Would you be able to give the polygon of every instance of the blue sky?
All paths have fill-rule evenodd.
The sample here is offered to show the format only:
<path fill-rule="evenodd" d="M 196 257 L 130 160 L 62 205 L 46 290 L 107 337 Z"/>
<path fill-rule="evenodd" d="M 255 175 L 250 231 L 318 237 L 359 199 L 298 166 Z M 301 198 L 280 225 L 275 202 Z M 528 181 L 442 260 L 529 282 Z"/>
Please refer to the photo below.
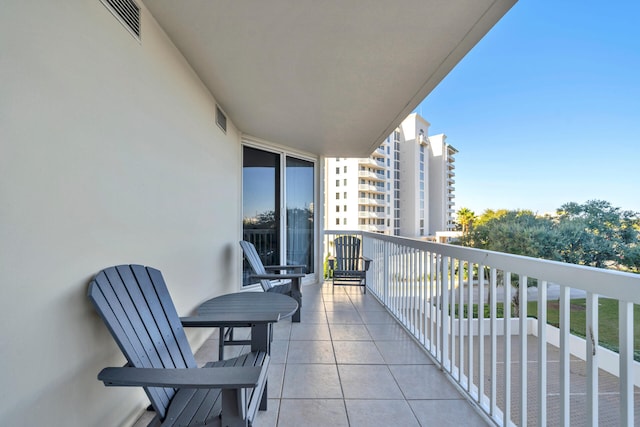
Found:
<path fill-rule="evenodd" d="M 415 110 L 431 123 L 430 135 L 445 133 L 449 143 L 460 151 L 456 156 L 456 210 L 466 206 L 479 214 L 486 209 L 529 209 L 539 213 L 552 212 L 566 202 L 582 203 L 591 199 L 606 200 L 623 209 L 640 211 L 640 1 L 520 0 Z"/>

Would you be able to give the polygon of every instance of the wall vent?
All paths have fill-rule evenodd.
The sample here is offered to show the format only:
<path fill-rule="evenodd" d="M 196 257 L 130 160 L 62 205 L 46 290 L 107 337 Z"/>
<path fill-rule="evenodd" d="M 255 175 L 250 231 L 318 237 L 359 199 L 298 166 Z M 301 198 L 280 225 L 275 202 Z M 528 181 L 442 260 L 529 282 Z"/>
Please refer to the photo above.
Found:
<path fill-rule="evenodd" d="M 135 36 L 139 41 L 140 37 L 140 7 L 132 0 L 100 0 L 131 34 Z"/>
<path fill-rule="evenodd" d="M 218 105 L 216 105 L 216 122 L 217 124 L 223 131 L 226 135 L 227 127 L 227 118 Z"/>

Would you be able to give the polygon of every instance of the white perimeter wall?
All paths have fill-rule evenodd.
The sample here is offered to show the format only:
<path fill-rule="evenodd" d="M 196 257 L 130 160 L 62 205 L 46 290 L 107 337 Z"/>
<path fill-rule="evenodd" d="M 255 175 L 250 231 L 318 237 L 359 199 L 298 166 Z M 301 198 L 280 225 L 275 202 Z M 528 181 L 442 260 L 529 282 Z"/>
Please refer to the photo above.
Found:
<path fill-rule="evenodd" d="M 106 388 L 95 378 L 101 367 L 122 365 L 125 360 L 85 296 L 89 280 L 100 268 L 123 263 L 142 263 L 162 270 L 180 314 L 187 314 L 206 298 L 239 289 L 240 185 L 240 137 L 230 122 L 227 136 L 214 123 L 215 101 L 146 10 L 142 11 L 142 43 L 134 39 L 98 0 L 24 1 L 3 1 L 0 17 L 0 313 L 0 425 L 116 426 L 128 421 L 147 400 L 139 389 Z M 195 331 L 189 336 L 197 347 L 205 333 Z"/>

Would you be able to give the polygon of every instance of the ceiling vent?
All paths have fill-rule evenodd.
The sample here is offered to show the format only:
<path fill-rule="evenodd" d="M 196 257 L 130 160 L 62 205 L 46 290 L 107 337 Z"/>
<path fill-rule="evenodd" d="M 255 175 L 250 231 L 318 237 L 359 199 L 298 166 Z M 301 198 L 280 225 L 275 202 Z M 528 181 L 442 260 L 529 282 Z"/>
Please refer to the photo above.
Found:
<path fill-rule="evenodd" d="M 100 0 L 131 34 L 135 36 L 140 41 L 140 7 L 132 0 Z"/>
<path fill-rule="evenodd" d="M 216 105 L 216 122 L 217 124 L 223 131 L 226 135 L 227 127 L 227 118 L 225 114 L 222 111 L 219 106 Z"/>

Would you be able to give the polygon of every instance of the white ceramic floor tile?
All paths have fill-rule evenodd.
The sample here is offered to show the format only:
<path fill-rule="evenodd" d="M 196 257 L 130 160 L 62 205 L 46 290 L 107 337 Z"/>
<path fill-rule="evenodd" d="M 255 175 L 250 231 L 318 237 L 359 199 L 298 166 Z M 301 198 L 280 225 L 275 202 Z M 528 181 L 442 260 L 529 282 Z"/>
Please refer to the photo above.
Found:
<path fill-rule="evenodd" d="M 408 402 L 422 426 L 455 427 L 463 425 L 466 427 L 485 427 L 489 425 L 485 421 L 471 406 L 465 399 L 460 400 L 410 400 Z"/>
<path fill-rule="evenodd" d="M 414 427 L 421 427 L 409 405 L 405 400 L 345 400 L 347 411 L 351 427 L 387 427 L 391 426 Z M 436 426 L 438 424 L 428 424 Z"/>
<path fill-rule="evenodd" d="M 433 362 L 429 356 L 412 340 L 407 340 L 403 341 L 375 341 L 376 344 L 386 363 L 391 365 L 402 364 L 433 364 Z"/>
<path fill-rule="evenodd" d="M 327 320 L 329 324 L 363 324 L 362 319 L 356 310 L 351 311 L 343 311 L 327 312 Z"/>
<path fill-rule="evenodd" d="M 292 325 L 291 336 L 291 341 L 299 340 L 303 340 L 307 341 L 312 340 L 318 340 L 327 341 L 331 339 L 329 328 L 327 324 L 311 324 L 302 322 Z"/>
<path fill-rule="evenodd" d="M 384 360 L 373 341 L 334 341 L 333 345 L 335 353 L 335 357 L 338 364 L 385 364 Z"/>
<path fill-rule="evenodd" d="M 278 422 L 278 427 L 298 427 L 302 426 L 309 427 L 345 427 L 349 426 L 344 401 L 341 399 L 282 399 L 280 407 L 280 414 Z"/>
<path fill-rule="evenodd" d="M 335 341 L 354 340 L 363 341 L 372 339 L 365 325 L 355 324 L 331 324 L 330 327 L 331 338 Z"/>
<path fill-rule="evenodd" d="M 343 396 L 337 369 L 336 365 L 330 364 L 287 364 L 285 371 L 284 382 L 282 396 L 285 399 L 341 399 Z"/>
<path fill-rule="evenodd" d="M 334 353 L 333 346 L 331 341 L 290 341 L 287 359 L 287 363 L 293 364 L 326 363 L 336 364 Z"/>
<path fill-rule="evenodd" d="M 345 399 L 404 399 L 402 393 L 386 365 L 339 365 L 338 368 Z"/>
<path fill-rule="evenodd" d="M 449 381 L 435 365 L 395 365 L 389 367 L 392 374 L 407 399 L 462 399 L 461 395 Z"/>

